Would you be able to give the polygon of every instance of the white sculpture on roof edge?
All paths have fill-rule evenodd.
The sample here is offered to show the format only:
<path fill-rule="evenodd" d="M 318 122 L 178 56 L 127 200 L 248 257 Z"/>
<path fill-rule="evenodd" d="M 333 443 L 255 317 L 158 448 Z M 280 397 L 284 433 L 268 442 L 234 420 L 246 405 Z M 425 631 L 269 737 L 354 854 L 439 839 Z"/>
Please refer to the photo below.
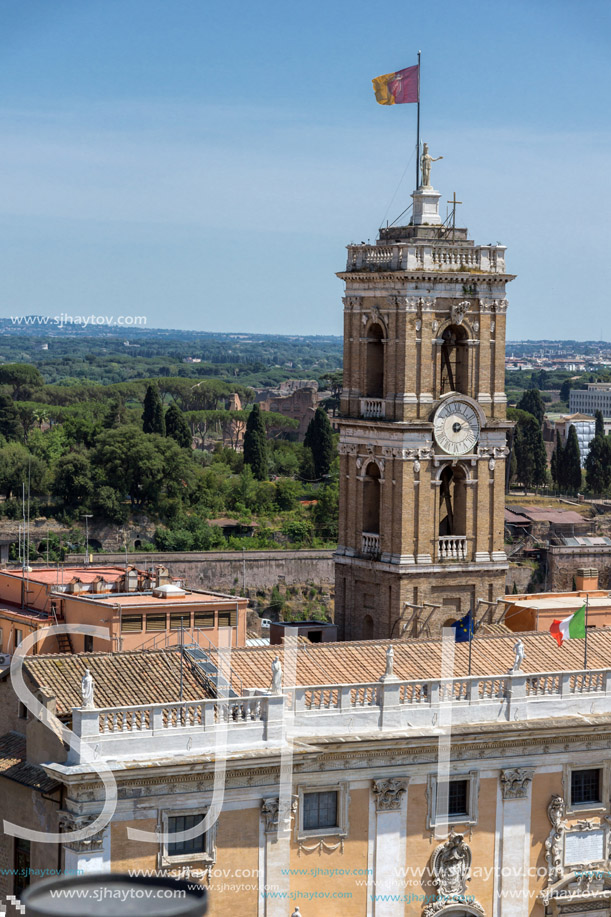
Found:
<path fill-rule="evenodd" d="M 82 704 L 83 709 L 94 709 L 94 681 L 88 668 L 86 668 L 81 682 Z"/>
<path fill-rule="evenodd" d="M 395 681 L 398 679 L 394 674 L 394 650 L 391 643 L 386 650 L 386 664 L 385 671 L 380 680 L 383 682 L 386 681 Z"/>
<path fill-rule="evenodd" d="M 514 645 L 515 660 L 513 665 L 507 674 L 518 674 L 521 670 L 521 665 L 524 660 L 525 650 L 524 643 L 519 638 Z"/>
<path fill-rule="evenodd" d="M 282 667 L 278 656 L 276 656 L 272 664 L 272 678 L 271 689 L 273 694 L 282 694 Z"/>

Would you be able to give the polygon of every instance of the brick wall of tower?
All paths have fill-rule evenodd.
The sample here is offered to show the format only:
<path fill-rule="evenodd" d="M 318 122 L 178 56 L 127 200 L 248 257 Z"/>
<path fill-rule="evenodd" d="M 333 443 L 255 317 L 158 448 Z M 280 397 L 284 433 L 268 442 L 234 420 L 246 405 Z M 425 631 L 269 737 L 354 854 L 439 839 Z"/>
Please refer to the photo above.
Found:
<path fill-rule="evenodd" d="M 462 612 L 477 598 L 489 599 L 504 592 L 503 524 L 505 469 L 505 431 L 506 401 L 504 393 L 505 299 L 504 250 L 470 248 L 463 265 L 473 265 L 473 272 L 457 266 L 454 244 L 470 243 L 464 229 L 450 242 L 443 236 L 420 235 L 408 227 L 398 233 L 416 241 L 414 249 L 396 251 L 391 269 L 380 268 L 386 252 L 376 249 L 366 265 L 361 250 L 349 254 L 349 268 L 339 276 L 346 281 L 344 360 L 344 390 L 341 402 L 340 435 L 341 463 L 339 549 L 336 561 L 336 618 L 342 637 L 351 638 L 396 636 L 403 620 L 405 602 L 433 601 L 441 596 L 443 608 L 428 615 L 430 628 L 436 629 L 452 614 Z M 440 399 L 451 388 L 476 401 L 481 409 L 479 442 L 474 454 L 459 460 L 465 469 L 465 528 L 453 529 L 461 539 L 456 553 L 447 557 L 447 541 L 440 543 L 440 473 L 452 461 L 434 442 L 432 420 Z M 363 538 L 364 480 L 369 461 L 376 461 L 380 477 L 380 536 Z M 456 355 L 454 386 L 442 385 L 443 333 L 451 325 L 462 327 L 464 351 Z M 383 392 L 367 391 L 367 353 L 376 353 L 376 323 L 383 328 L 384 379 Z M 374 620 L 373 633 L 364 626 L 369 617 Z"/>
<path fill-rule="evenodd" d="M 401 637 L 438 637 L 445 622 L 464 616 L 477 599 L 492 601 L 505 593 L 505 570 L 491 570 L 484 574 L 472 569 L 466 570 L 448 565 L 443 570 L 436 567 L 428 571 L 395 573 L 372 564 L 359 566 L 337 563 L 336 568 L 336 600 L 338 604 L 336 615 L 340 639 L 359 640 L 365 637 L 363 624 L 366 616 L 371 616 L 374 622 L 373 639 L 395 639 Z M 406 605 L 406 601 L 417 606 L 427 602 L 440 608 L 425 607 L 418 612 Z M 478 614 L 483 617 L 490 611 L 486 606 L 480 606 Z"/>

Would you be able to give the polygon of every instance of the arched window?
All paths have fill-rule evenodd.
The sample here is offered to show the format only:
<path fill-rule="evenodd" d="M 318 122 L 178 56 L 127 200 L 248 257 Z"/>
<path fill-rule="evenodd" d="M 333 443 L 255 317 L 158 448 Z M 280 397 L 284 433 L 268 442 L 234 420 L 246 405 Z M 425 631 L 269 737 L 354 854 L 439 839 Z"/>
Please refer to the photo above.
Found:
<path fill-rule="evenodd" d="M 443 342 L 441 346 L 439 374 L 439 397 L 453 391 L 469 395 L 469 356 L 468 333 L 465 327 L 457 325 L 450 325 L 442 333 Z"/>
<path fill-rule="evenodd" d="M 363 532 L 371 534 L 379 534 L 380 530 L 380 471 L 378 465 L 372 462 L 367 467 L 363 483 Z"/>
<path fill-rule="evenodd" d="M 361 635 L 363 640 L 368 640 L 373 638 L 374 624 L 373 619 L 371 615 L 365 615 L 362 622 Z"/>
<path fill-rule="evenodd" d="M 366 347 L 366 386 L 365 397 L 374 398 L 384 398 L 384 346 L 383 342 L 384 334 L 382 327 L 378 324 L 373 324 L 370 328 L 368 333 Z"/>
<path fill-rule="evenodd" d="M 441 474 L 439 525 L 439 536 L 449 536 L 466 535 L 466 476 L 464 470 L 461 466 L 446 466 Z"/>

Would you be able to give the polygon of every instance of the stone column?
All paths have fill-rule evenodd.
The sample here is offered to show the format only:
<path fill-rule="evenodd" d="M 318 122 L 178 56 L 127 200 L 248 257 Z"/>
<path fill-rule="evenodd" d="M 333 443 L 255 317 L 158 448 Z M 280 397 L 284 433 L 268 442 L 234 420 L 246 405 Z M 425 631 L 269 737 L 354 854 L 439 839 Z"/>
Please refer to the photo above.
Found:
<path fill-rule="evenodd" d="M 488 465 L 489 460 L 487 456 L 479 458 L 473 472 L 477 477 L 477 486 L 475 514 L 476 522 L 476 537 L 474 558 L 476 562 L 490 562 L 491 539 L 490 526 L 491 504 L 493 493 L 492 488 L 489 483 L 490 477 L 490 471 Z"/>
<path fill-rule="evenodd" d="M 499 882 L 500 896 L 499 917 L 528 917 L 530 911 L 528 870 L 529 866 L 531 823 L 531 786 L 534 768 L 520 767 L 501 771 L 500 777 L 502 796 L 502 816 L 500 838 L 496 839 L 501 846 L 501 873 Z"/>
<path fill-rule="evenodd" d="M 419 419 L 427 419 L 432 407 L 433 397 L 433 371 L 435 359 L 436 348 L 432 342 L 437 337 L 438 323 L 432 311 L 433 301 L 423 302 L 422 311 L 420 375 L 417 391 L 419 401 L 418 414 Z"/>
<path fill-rule="evenodd" d="M 260 861 L 259 889 L 260 894 L 267 888 L 281 894 L 286 891 L 286 897 L 264 896 L 263 907 L 259 907 L 259 917 L 287 917 L 287 903 L 290 903 L 290 875 L 288 871 L 290 864 L 290 837 L 291 821 L 297 807 L 297 799 L 292 799 L 289 809 L 285 812 L 280 811 L 279 796 L 262 799 L 261 808 L 261 832 L 264 838 L 263 851 Z"/>
<path fill-rule="evenodd" d="M 397 483 L 395 488 L 396 510 L 394 517 L 394 526 L 393 553 L 395 562 L 406 563 L 414 563 L 414 550 L 415 528 L 417 524 L 417 506 L 420 469 L 421 464 L 398 458 L 393 461 L 393 474 Z"/>
<path fill-rule="evenodd" d="M 374 780 L 372 788 L 376 803 L 374 858 L 373 893 L 377 896 L 373 904 L 372 917 L 404 917 L 405 905 L 403 901 L 382 900 L 380 896 L 395 896 L 402 899 L 403 886 L 396 867 L 403 868 L 406 857 L 407 791 L 408 779 L 392 777 Z"/>
<path fill-rule="evenodd" d="M 68 841 L 62 845 L 64 849 L 64 867 L 66 875 L 72 875 L 92 873 L 111 873 L 111 855 L 110 824 L 100 832 L 78 841 Z M 71 832 L 85 828 L 93 822 L 97 816 L 81 816 L 68 812 L 62 812 L 59 817 L 59 827 L 62 832 Z"/>

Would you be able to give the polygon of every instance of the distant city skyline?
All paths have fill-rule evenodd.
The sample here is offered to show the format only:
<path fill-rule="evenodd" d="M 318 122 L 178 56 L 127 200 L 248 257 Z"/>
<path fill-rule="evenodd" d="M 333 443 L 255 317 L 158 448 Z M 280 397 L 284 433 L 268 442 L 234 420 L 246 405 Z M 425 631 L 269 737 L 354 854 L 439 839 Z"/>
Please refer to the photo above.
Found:
<path fill-rule="evenodd" d="M 87 312 L 145 314 L 148 327 L 227 333 L 342 334 L 341 282 L 333 275 L 344 268 L 346 243 L 376 238 L 378 226 L 397 217 L 409 203 L 414 184 L 415 105 L 377 106 L 371 78 L 414 64 L 422 48 L 422 136 L 436 157 L 432 179 L 447 202 L 455 191 L 461 202 L 456 218 L 476 242 L 501 241 L 508 246 L 507 267 L 519 277 L 509 285 L 508 339 L 571 339 L 604 337 L 608 302 L 602 274 L 608 258 L 611 140 L 606 88 L 611 76 L 608 41 L 611 7 L 598 0 L 544 4 L 517 0 L 508 7 L 474 2 L 407 3 L 399 14 L 361 0 L 314 1 L 306 8 L 232 0 L 221 7 L 189 0 L 126 0 L 114 5 L 32 1 L 27 6 L 4 1 L 0 62 L 0 167 L 3 177 L 0 199 L 0 316 Z"/>

